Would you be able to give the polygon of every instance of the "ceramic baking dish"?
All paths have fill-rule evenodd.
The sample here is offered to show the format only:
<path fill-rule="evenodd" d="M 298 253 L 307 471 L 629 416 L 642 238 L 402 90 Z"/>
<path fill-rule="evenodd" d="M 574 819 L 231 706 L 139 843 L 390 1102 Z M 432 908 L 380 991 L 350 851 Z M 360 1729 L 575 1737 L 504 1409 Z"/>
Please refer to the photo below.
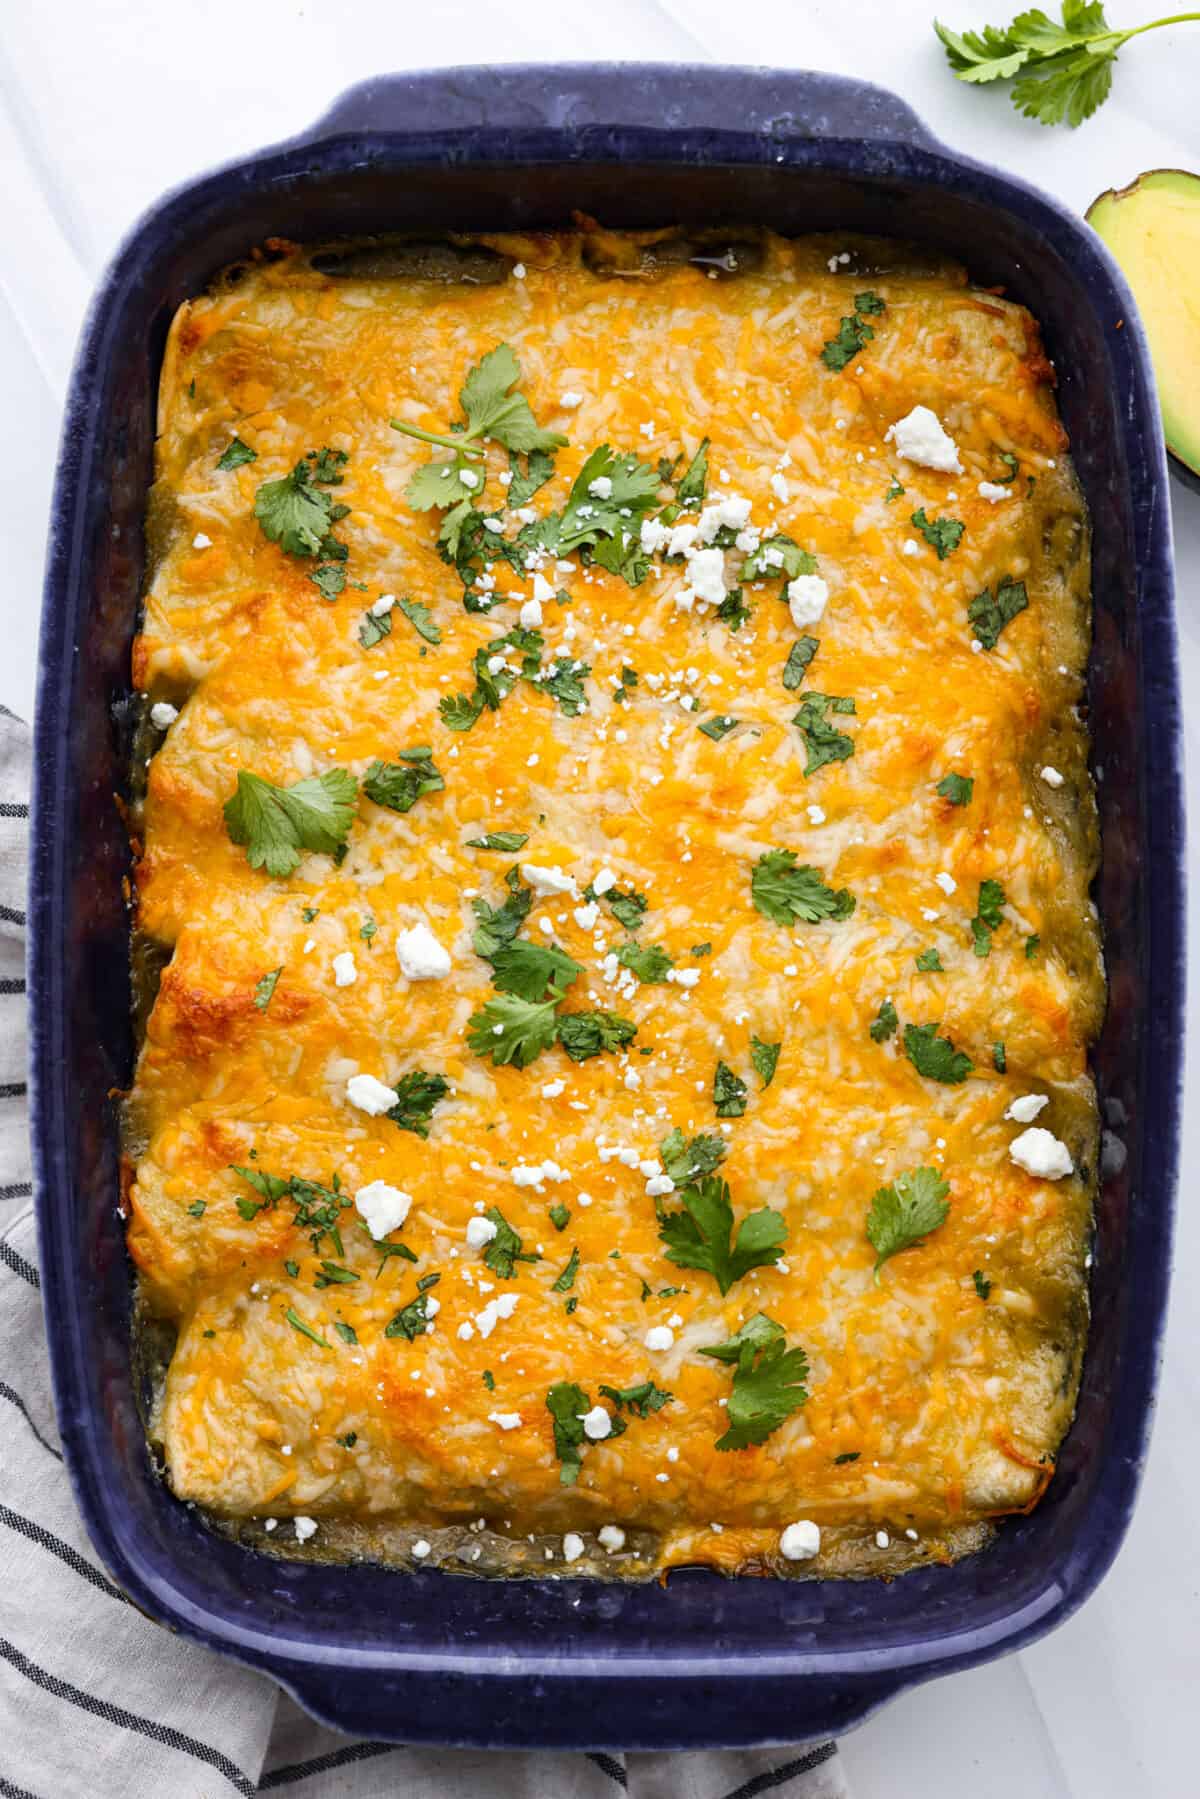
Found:
<path fill-rule="evenodd" d="M 34 1148 L 46 1309 L 63 1442 L 81 1510 L 103 1561 L 136 1602 L 165 1623 L 281 1680 L 311 1711 L 353 1733 L 439 1745 L 651 1748 L 795 1742 L 847 1728 L 901 1688 L 1027 1643 L 1077 1608 L 1110 1565 L 1130 1516 L 1147 1442 L 1167 1284 L 1180 1103 L 1183 966 L 1181 739 L 1164 451 L 1144 339 L 1121 276 L 1089 229 L 1034 189 L 948 151 L 888 92 L 828 76 L 740 69 L 630 65 L 469 69 L 381 78 L 350 91 L 311 132 L 197 180 L 165 198 L 134 228 L 104 280 L 88 317 L 70 392 L 52 514 L 41 645 L 30 923 Z M 687 1570 L 663 1585 L 627 1586 L 563 1577 L 504 1584 L 450 1574 L 272 1560 L 214 1534 L 170 1493 L 147 1454 L 131 1348 L 131 1276 L 118 1209 L 118 1133 L 112 1093 L 129 1083 L 133 1050 L 125 893 L 130 857 L 119 806 L 130 742 L 129 654 L 137 610 L 160 359 L 173 309 L 267 236 L 301 239 L 371 231 L 563 226 L 578 208 L 613 226 L 755 222 L 786 232 L 840 229 L 891 234 L 945 249 L 1035 312 L 1059 376 L 1059 403 L 1094 521 L 1095 635 L 1090 670 L 1090 720 L 1105 847 L 1095 898 L 1104 923 L 1111 1004 L 1094 1063 L 1108 1127 L 1093 1276 L 1094 1319 L 1077 1415 L 1046 1500 L 976 1557 L 892 1582 L 740 1580 Z"/>

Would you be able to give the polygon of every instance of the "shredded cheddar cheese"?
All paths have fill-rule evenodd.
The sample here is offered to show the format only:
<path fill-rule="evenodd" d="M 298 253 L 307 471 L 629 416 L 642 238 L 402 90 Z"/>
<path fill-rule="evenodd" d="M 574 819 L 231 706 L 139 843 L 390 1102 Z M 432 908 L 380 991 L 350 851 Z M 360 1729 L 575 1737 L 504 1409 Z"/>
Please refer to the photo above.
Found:
<path fill-rule="evenodd" d="M 165 956 L 128 1105 L 129 1239 L 146 1305 L 178 1330 L 153 1423 L 174 1491 L 252 1539 L 268 1517 L 317 1521 L 313 1552 L 418 1556 L 517 1573 L 557 1562 L 640 1575 L 688 1562 L 799 1575 L 882 1572 L 976 1548 L 995 1517 L 1036 1503 L 1073 1410 L 1086 1324 L 1085 1260 L 1098 1132 L 1087 1054 L 1104 1004 L 1099 938 L 1088 896 L 1097 838 L 1080 707 L 1090 632 L 1087 523 L 1033 319 L 949 265 L 873 240 L 755 238 L 727 258 L 691 257 L 678 234 L 617 235 L 578 232 L 460 244 L 447 265 L 276 244 L 177 313 L 163 369 L 149 578 L 134 675 L 154 705 L 135 894 L 141 939 Z M 533 460 L 463 426 L 463 380 L 504 344 L 519 368 L 512 391 L 551 440 L 548 479 L 514 508 Z M 410 499 L 443 478 L 484 522 L 464 577 L 445 536 L 449 507 Z M 627 479 L 637 491 L 608 540 L 586 535 Z M 1011 1104 L 1045 1095 L 1020 1165 Z M 583 541 L 565 552 L 544 519 L 574 506 Z M 710 1356 L 761 1317 L 772 1344 Z M 601 445 L 626 465 L 571 488 Z M 268 829 L 284 845 L 276 874 L 254 851 Z M 301 513 L 324 547 L 295 548 Z M 450 458 L 467 478 L 419 472 Z"/>

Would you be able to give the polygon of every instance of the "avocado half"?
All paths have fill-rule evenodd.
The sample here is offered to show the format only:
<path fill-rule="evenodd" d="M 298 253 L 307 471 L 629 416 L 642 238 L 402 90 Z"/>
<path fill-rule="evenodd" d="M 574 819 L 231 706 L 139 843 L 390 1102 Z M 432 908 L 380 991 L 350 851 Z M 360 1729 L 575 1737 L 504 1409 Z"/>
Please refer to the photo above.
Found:
<path fill-rule="evenodd" d="M 1173 470 L 1189 485 L 1200 493 L 1200 175 L 1181 170 L 1159 169 L 1140 174 L 1129 186 L 1101 194 L 1087 211 L 1086 218 L 1116 258 L 1130 284 L 1147 331 Z"/>

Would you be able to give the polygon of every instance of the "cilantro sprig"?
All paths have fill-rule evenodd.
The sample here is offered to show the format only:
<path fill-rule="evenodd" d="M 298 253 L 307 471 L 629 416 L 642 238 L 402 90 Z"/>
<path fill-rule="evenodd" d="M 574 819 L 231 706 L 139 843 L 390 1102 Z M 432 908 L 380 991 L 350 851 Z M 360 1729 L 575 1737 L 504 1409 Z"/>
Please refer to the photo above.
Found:
<path fill-rule="evenodd" d="M 345 451 L 326 449 L 306 453 L 288 474 L 278 480 L 262 483 L 256 491 L 254 511 L 264 535 L 288 554 L 298 558 L 325 558 L 310 576 L 326 600 L 335 600 L 347 583 L 343 563 L 348 559 L 348 547 L 333 534 L 333 527 L 350 512 L 346 505 L 336 501 L 322 488 L 340 485 L 344 478 L 341 470 L 349 458 Z"/>
<path fill-rule="evenodd" d="M 1177 14 L 1124 30 L 1114 30 L 1108 25 L 1101 0 L 1063 0 L 1060 23 L 1037 8 L 1020 13 L 1008 27 L 985 26 L 981 32 L 955 33 L 935 20 L 934 29 L 945 49 L 952 71 L 962 81 L 977 84 L 1013 79 L 1010 97 L 1016 110 L 1041 123 L 1077 126 L 1094 113 L 1110 93 L 1113 65 L 1127 41 L 1161 26 L 1200 19 L 1196 12 Z"/>
<path fill-rule="evenodd" d="M 808 1361 L 801 1347 L 787 1348 L 784 1330 L 775 1320 L 757 1312 L 726 1342 L 704 1348 L 699 1352 L 734 1366 L 733 1384 L 727 1407 L 728 1428 L 715 1444 L 718 1451 L 732 1451 L 761 1444 L 793 1414 L 807 1403 Z"/>
<path fill-rule="evenodd" d="M 519 360 L 509 345 L 503 342 L 487 353 L 468 373 L 458 396 L 466 423 L 451 433 L 435 433 L 393 417 L 390 427 L 417 440 L 454 452 L 451 461 L 432 461 L 416 471 L 409 483 L 406 496 L 414 509 L 448 508 L 470 502 L 483 488 L 483 472 L 472 465 L 482 462 L 481 439 L 491 438 L 512 452 L 545 455 L 568 442 L 562 434 L 538 427 L 526 397 L 513 391 L 522 377 Z"/>
<path fill-rule="evenodd" d="M 250 867 L 263 868 L 273 878 L 285 878 L 295 871 L 305 852 L 335 855 L 343 848 L 356 811 L 357 783 L 347 770 L 335 768 L 284 787 L 243 769 L 238 771 L 236 791 L 222 809 L 228 834 L 233 843 L 245 847 Z"/>
<path fill-rule="evenodd" d="M 866 1235 L 876 1253 L 874 1276 L 877 1285 L 881 1268 L 892 1256 L 918 1245 L 945 1221 L 950 1209 L 946 1199 L 950 1187 L 936 1168 L 919 1167 L 897 1175 L 890 1185 L 881 1186 L 873 1196 L 866 1224 Z"/>
<path fill-rule="evenodd" d="M 659 1232 L 667 1258 L 677 1266 L 701 1269 L 713 1275 L 722 1294 L 753 1268 L 771 1265 L 777 1260 L 787 1239 L 787 1226 L 782 1214 L 767 1206 L 743 1218 L 734 1237 L 734 1217 L 728 1184 L 719 1178 L 705 1177 L 679 1194 L 683 1209 L 675 1212 L 659 1210 Z"/>
<path fill-rule="evenodd" d="M 880 296 L 868 290 L 855 296 L 855 309 L 853 314 L 841 317 L 838 334 L 832 339 L 826 341 L 821 352 L 821 359 L 825 366 L 836 372 L 845 368 L 875 335 L 874 328 L 867 322 L 868 316 L 880 315 L 885 309 L 885 303 Z"/>
<path fill-rule="evenodd" d="M 855 911 L 856 899 L 847 889 L 834 890 L 825 884 L 819 871 L 810 865 L 797 865 L 795 851 L 776 849 L 767 852 L 758 859 L 751 876 L 751 896 L 755 907 L 761 914 L 777 924 L 788 925 L 798 922 L 815 923 L 823 919 L 844 920 Z"/>

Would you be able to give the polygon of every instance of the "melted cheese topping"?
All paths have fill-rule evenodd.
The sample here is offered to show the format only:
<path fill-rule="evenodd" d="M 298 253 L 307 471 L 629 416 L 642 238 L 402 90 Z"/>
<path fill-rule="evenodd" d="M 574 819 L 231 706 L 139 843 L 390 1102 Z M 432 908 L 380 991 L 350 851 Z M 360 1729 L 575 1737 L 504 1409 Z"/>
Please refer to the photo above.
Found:
<path fill-rule="evenodd" d="M 846 241 L 762 239 L 759 263 L 725 280 L 684 262 L 642 273 L 634 240 L 565 235 L 492 242 L 524 267 L 489 285 L 322 273 L 285 245 L 178 312 L 164 368 L 150 579 L 134 674 L 153 699 L 181 707 L 149 763 L 136 886 L 140 932 L 168 950 L 130 1102 L 129 1241 L 148 1304 L 179 1332 L 155 1423 L 174 1491 L 228 1519 L 311 1516 L 321 1545 L 400 1553 L 432 1536 L 435 1560 L 474 1555 L 457 1527 L 474 1519 L 540 1570 L 558 1534 L 621 1526 L 628 1544 L 601 1564 L 638 1573 L 686 1560 L 811 1573 L 862 1572 L 974 1546 L 986 1519 L 1036 1502 L 1073 1409 L 1086 1308 L 1083 1267 L 1097 1132 L 1086 1054 L 1104 998 L 1090 884 L 1096 835 L 1079 712 L 1089 633 L 1086 524 L 1033 322 L 1025 311 L 894 245 Z M 814 555 L 827 592 L 816 657 L 797 692 L 780 679 L 797 636 L 782 577 L 744 585 L 751 616 L 736 632 L 707 609 L 680 610 L 689 568 L 659 555 L 639 586 L 580 561 L 545 565 L 544 662 L 585 661 L 586 708 L 575 718 L 525 681 L 464 733 L 445 728 L 438 699 L 472 689 L 475 650 L 513 627 L 533 584 L 497 559 L 493 611 L 473 615 L 435 545 L 439 515 L 410 508 L 404 489 L 431 452 L 388 420 L 445 432 L 466 370 L 501 341 L 514 347 L 536 420 L 570 438 L 532 512 L 556 509 L 596 445 L 668 461 L 711 437 L 707 502 L 739 495 L 763 537 L 781 530 Z M 472 941 L 474 897 L 499 906 L 514 861 L 647 896 L 639 941 L 663 945 L 688 980 L 641 984 L 606 960 L 627 938 L 608 904 L 537 891 L 521 937 L 559 945 L 585 968 L 565 1005 L 616 1010 L 637 1025 L 634 1043 L 578 1064 L 554 1046 L 527 1068 L 497 1067 L 467 1047 L 467 1021 L 495 992 Z M 285 785 L 336 766 L 354 773 L 427 744 L 446 784 L 401 815 L 360 796 L 344 861 L 310 853 L 286 880 L 253 870 L 222 820 L 240 768 Z M 666 1260 L 650 1181 L 671 1128 L 722 1134 L 735 1217 L 770 1204 L 787 1220 L 782 1258 L 720 1290 L 710 1274 Z M 255 491 L 322 444 L 343 450 L 347 588 L 333 604 L 255 522 Z M 732 1370 L 703 1354 L 762 1311 L 809 1357 L 808 1401 L 757 1447 L 720 1452 Z M 296 1226 L 290 1200 L 242 1216 L 254 1194 L 232 1165 L 358 1190 L 380 1181 L 412 1198 L 397 1240 L 417 1258 L 384 1258 L 356 1210 L 341 1212 L 342 1255 Z M 546 1394 L 556 1381 L 625 1388 L 651 1379 L 674 1398 L 618 1435 L 584 1444 L 577 1484 L 562 1485 Z M 949 1182 L 947 1222 L 874 1275 L 865 1223 L 875 1189 L 922 1164 Z M 857 900 L 852 917 L 780 926 L 751 903 L 756 859 L 784 847 Z M 418 1067 L 448 1080 L 426 1139 L 347 1102 L 351 1075 L 395 1083 Z M 807 776 L 796 708 L 810 690 L 854 698 L 853 754 Z M 1053 1182 L 1014 1165 L 1009 1103 L 1035 1091 L 1076 1172 Z M 902 1025 L 936 1022 L 974 1067 L 958 1086 L 924 1078 L 903 1051 Z M 967 603 L 1006 575 L 1025 582 L 1029 602 L 988 653 L 974 644 Z M 964 472 L 942 473 L 901 456 L 893 426 L 923 405 L 955 442 Z M 502 1280 L 467 1238 L 471 1221 L 495 1205 L 534 1255 Z M 862 353 L 837 372 L 820 355 L 867 287 L 887 302 Z M 397 606 L 383 642 L 361 647 L 363 613 L 388 593 L 427 605 L 442 638 L 427 644 Z M 397 940 L 424 924 L 450 956 L 443 978 L 406 979 Z M 984 958 L 969 924 L 986 879 L 1002 882 L 1007 905 Z M 799 1518 L 821 1526 L 821 1554 L 798 1567 L 777 1557 L 781 1530 Z M 410 1340 L 385 1328 L 432 1272 L 430 1328 Z M 749 1085 L 744 1116 L 717 1118 L 712 1085 L 720 1059 Z M 919 507 L 966 527 L 943 561 L 909 519 Z M 519 857 L 466 846 L 489 829 L 529 833 Z M 751 1038 L 783 1046 L 769 1088 L 750 1069 Z M 502 508 L 507 455 L 489 446 L 487 508 Z M 253 465 L 216 469 L 234 432 L 258 453 Z M 937 794 L 951 770 L 974 778 L 969 805 Z M 868 1029 L 888 999 L 902 1032 L 878 1043 Z M 740 721 L 720 742 L 698 728 L 717 713 Z M 359 1277 L 322 1284 L 323 1257 Z M 574 1286 L 554 1290 L 574 1250 Z"/>

